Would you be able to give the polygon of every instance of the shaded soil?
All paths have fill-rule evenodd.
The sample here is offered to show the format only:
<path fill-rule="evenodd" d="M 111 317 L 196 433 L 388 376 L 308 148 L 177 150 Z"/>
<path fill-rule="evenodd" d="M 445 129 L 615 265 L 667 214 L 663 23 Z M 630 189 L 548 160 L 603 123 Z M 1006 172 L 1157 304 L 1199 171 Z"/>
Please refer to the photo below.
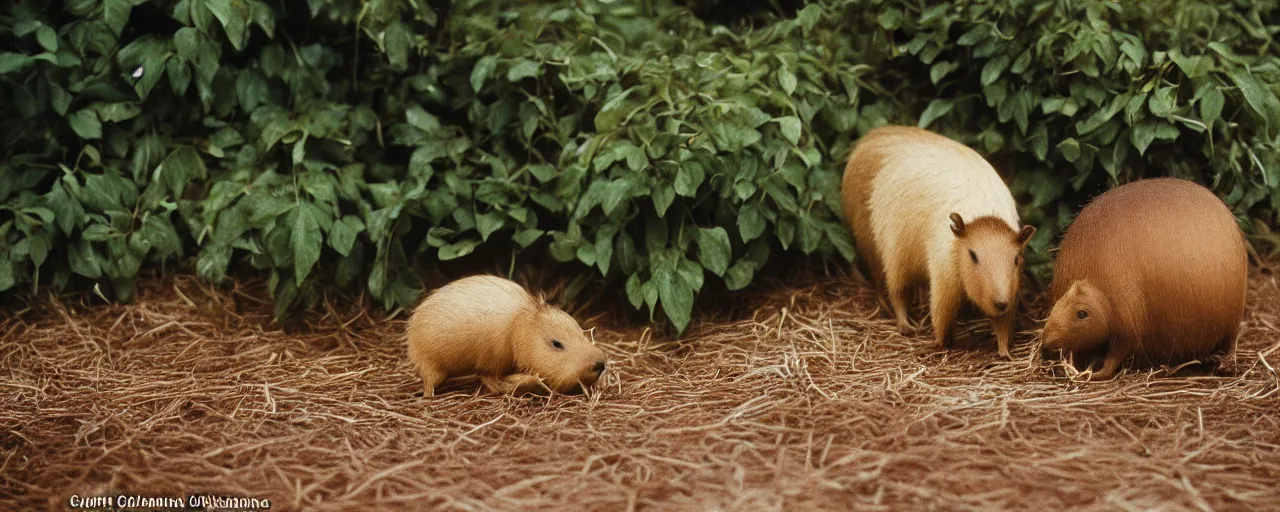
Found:
<path fill-rule="evenodd" d="M 262 288 L 214 290 L 185 277 L 148 282 L 133 305 L 85 306 L 50 303 L 0 319 L 0 510 L 64 510 L 70 496 L 130 494 L 177 497 L 195 493 L 270 498 L 273 510 L 918 510 L 1081 509 L 1255 510 L 1280 508 L 1280 289 L 1270 272 L 1257 272 L 1251 281 L 1250 310 L 1232 375 L 1131 368 L 1113 382 L 1093 382 L 1039 356 L 1032 329 L 1017 334 L 1013 361 L 1000 360 L 985 323 L 964 324 L 971 337 L 949 352 L 936 349 L 927 332 L 906 338 L 895 333 L 870 290 L 842 278 L 811 278 L 799 285 L 765 285 L 746 295 L 737 318 L 704 318 L 678 343 L 605 315 L 582 319 L 613 360 L 601 389 L 589 396 L 522 398 L 482 395 L 474 381 L 456 381 L 440 396 L 426 399 L 403 354 L 403 319 L 371 318 L 362 306 L 326 307 L 291 328 L 274 327 Z"/>

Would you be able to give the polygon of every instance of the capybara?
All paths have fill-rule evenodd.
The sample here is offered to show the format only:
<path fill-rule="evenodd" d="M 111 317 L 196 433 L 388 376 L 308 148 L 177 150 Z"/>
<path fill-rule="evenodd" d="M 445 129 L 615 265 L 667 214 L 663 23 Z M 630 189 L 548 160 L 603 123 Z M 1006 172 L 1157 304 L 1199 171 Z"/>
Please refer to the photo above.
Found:
<path fill-rule="evenodd" d="M 1089 203 L 1066 230 L 1057 255 L 1051 292 L 1054 304 L 1043 331 L 1042 348 L 1080 355 L 1104 354 L 1101 369 L 1094 374 L 1099 379 L 1111 379 L 1129 358 L 1146 365 L 1173 365 L 1217 354 L 1221 363 L 1233 355 L 1245 311 L 1248 257 L 1242 232 L 1230 210 L 1215 194 L 1195 182 L 1174 178 L 1150 178 L 1129 183 L 1104 192 Z"/>
<path fill-rule="evenodd" d="M 492 392 L 531 391 L 530 385 L 544 386 L 551 391 L 565 392 L 594 384 L 606 368 L 607 356 L 584 333 L 578 322 L 562 310 L 530 295 L 523 287 L 507 279 L 489 275 L 475 275 L 456 280 L 434 291 L 416 307 L 407 325 L 407 349 L 409 357 L 423 380 L 424 394 L 429 397 L 446 378 L 459 375 L 479 375 L 484 386 Z"/>
<path fill-rule="evenodd" d="M 936 341 L 944 348 L 950 347 L 955 319 L 966 297 L 991 319 L 1001 356 L 1012 358 L 1009 347 L 1013 329 L 1026 244 L 1037 230 L 1032 226 L 1021 226 L 1014 198 L 996 170 L 973 149 L 939 134 L 909 126 L 886 126 L 873 129 L 857 140 L 843 175 L 842 194 L 844 216 L 854 235 L 859 255 L 880 290 L 887 293 L 901 333 L 912 327 L 907 310 L 912 287 L 925 280 L 930 288 L 930 312 Z"/>

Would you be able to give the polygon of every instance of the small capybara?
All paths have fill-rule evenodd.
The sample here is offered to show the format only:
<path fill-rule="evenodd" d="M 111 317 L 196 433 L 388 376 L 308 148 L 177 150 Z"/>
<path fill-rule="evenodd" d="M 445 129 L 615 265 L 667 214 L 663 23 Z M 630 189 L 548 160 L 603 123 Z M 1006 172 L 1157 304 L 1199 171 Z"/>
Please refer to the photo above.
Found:
<path fill-rule="evenodd" d="M 873 129 L 858 140 L 846 165 L 841 188 L 845 219 L 854 234 L 859 256 L 882 292 L 887 292 L 900 333 L 912 326 L 907 311 L 911 290 L 920 280 L 929 283 L 930 311 L 936 341 L 944 348 L 950 347 L 955 319 L 966 297 L 991 319 L 1001 356 L 1012 358 L 1009 349 L 1015 318 L 1025 246 L 1037 229 L 1021 225 L 1014 198 L 996 170 L 973 149 L 939 134 L 909 126 L 884 126 Z"/>
<path fill-rule="evenodd" d="M 434 291 L 416 307 L 407 325 L 407 353 L 423 381 L 425 396 L 433 396 L 436 388 L 448 377 L 476 374 L 491 392 L 534 391 L 533 387 L 565 392 L 594 384 L 605 370 L 607 358 L 603 351 L 590 340 L 576 321 L 562 310 L 530 295 L 523 287 L 507 279 L 489 275 L 475 275 L 456 280 Z"/>
<path fill-rule="evenodd" d="M 1054 304 L 1043 331 L 1043 349 L 1068 351 L 1073 355 L 1105 354 L 1096 378 L 1112 378 L 1129 358 L 1146 365 L 1172 365 L 1214 355 L 1222 357 L 1221 363 L 1233 355 L 1245 311 L 1248 257 L 1242 232 L 1230 210 L 1214 193 L 1194 182 L 1173 178 L 1150 178 L 1115 187 L 1092 200 L 1066 230 L 1057 255 L 1051 291 Z"/>

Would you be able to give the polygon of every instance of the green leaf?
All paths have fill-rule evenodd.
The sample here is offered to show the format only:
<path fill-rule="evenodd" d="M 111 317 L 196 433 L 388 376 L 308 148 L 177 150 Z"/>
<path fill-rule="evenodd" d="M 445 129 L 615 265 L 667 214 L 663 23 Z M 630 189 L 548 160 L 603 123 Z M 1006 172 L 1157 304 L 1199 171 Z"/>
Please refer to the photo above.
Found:
<path fill-rule="evenodd" d="M 821 6 L 817 4 L 809 4 L 799 11 L 796 18 L 800 23 L 802 27 L 804 35 L 808 35 L 811 30 L 815 27 L 820 20 L 823 11 Z"/>
<path fill-rule="evenodd" d="M 599 112 L 595 115 L 594 122 L 595 128 L 599 131 L 611 131 L 618 128 L 628 112 L 628 104 L 627 99 L 635 90 L 635 88 L 629 88 L 613 97 L 602 106 Z"/>
<path fill-rule="evenodd" d="M 597 231 L 597 237 L 594 249 L 598 267 L 603 275 L 607 276 L 612 260 L 614 248 L 613 240 L 617 229 L 607 225 Z"/>
<path fill-rule="evenodd" d="M 793 116 L 780 117 L 775 119 L 778 123 L 785 138 L 794 145 L 798 144 L 802 131 L 802 124 L 800 118 Z"/>
<path fill-rule="evenodd" d="M 102 138 L 102 126 L 96 113 L 89 109 L 83 109 L 68 116 L 68 121 L 71 127 L 76 134 L 83 139 L 89 140 Z"/>
<path fill-rule="evenodd" d="M 1120 104 L 1120 108 L 1101 108 L 1096 111 L 1086 120 L 1077 122 L 1075 126 L 1078 135 L 1086 135 L 1096 130 L 1109 121 L 1124 107 Z M 1126 97 L 1125 104 L 1128 101 Z"/>
<path fill-rule="evenodd" d="M 140 234 L 143 238 L 151 243 L 159 258 L 167 258 L 171 256 L 181 254 L 183 249 L 182 241 L 174 227 L 167 219 L 154 215 L 148 217 Z"/>
<path fill-rule="evenodd" d="M 413 46 L 413 35 L 405 25 L 397 20 L 388 25 L 382 34 L 382 45 L 393 70 L 405 70 L 408 66 L 408 59 Z"/>
<path fill-rule="evenodd" d="M 959 65 L 950 61 L 938 61 L 933 64 L 930 71 L 930 77 L 933 84 L 936 85 L 947 75 L 953 71 L 959 68 Z"/>
<path fill-rule="evenodd" d="M 762 136 L 758 130 L 747 124 L 737 119 L 727 119 L 709 121 L 707 127 L 716 145 L 721 151 L 730 152 L 737 152 L 760 141 Z"/>
<path fill-rule="evenodd" d="M 1225 96 L 1219 87 L 1212 87 L 1199 102 L 1199 108 L 1201 120 L 1206 125 L 1210 127 L 1219 119 L 1225 104 Z"/>
<path fill-rule="evenodd" d="M 70 94 L 62 87 L 55 83 L 50 83 L 50 95 L 51 105 L 55 112 L 60 116 L 65 116 L 68 111 L 72 98 Z"/>
<path fill-rule="evenodd" d="M 440 122 L 435 116 L 427 112 L 421 107 L 417 105 L 411 105 L 406 111 L 406 119 L 409 124 L 427 133 L 433 133 L 440 129 Z"/>
<path fill-rule="evenodd" d="M 1029 48 L 1021 54 L 1014 62 L 1010 68 L 1010 72 L 1016 75 L 1020 75 L 1028 69 L 1032 61 L 1032 52 Z"/>
<path fill-rule="evenodd" d="M 631 274 L 625 284 L 625 290 L 629 301 L 635 309 L 640 309 L 644 301 L 641 281 L 638 274 Z"/>
<path fill-rule="evenodd" d="M 492 74 L 496 69 L 498 60 L 496 56 L 491 55 L 487 55 L 478 59 L 470 75 L 470 83 L 474 92 L 479 93 L 485 82 Z"/>
<path fill-rule="evenodd" d="M 793 94 L 797 86 L 797 78 L 787 67 L 783 66 L 778 71 L 778 80 L 785 93 L 789 96 Z"/>
<path fill-rule="evenodd" d="M 102 122 L 110 123 L 115 122 L 119 122 L 131 119 L 137 116 L 141 113 L 141 108 L 139 104 L 132 102 L 120 102 L 118 103 L 100 103 L 93 106 Z"/>
<path fill-rule="evenodd" d="M 1074 162 L 1080 155 L 1080 143 L 1073 138 L 1067 138 L 1058 144 L 1057 148 L 1068 162 Z M 1047 181 L 1052 179 L 1046 178 Z"/>
<path fill-rule="evenodd" d="M 630 178 L 620 178 L 610 182 L 602 202 L 602 208 L 605 214 L 610 215 L 624 201 L 631 197 L 632 184 Z M 658 210 L 661 216 L 662 210 Z"/>
<path fill-rule="evenodd" d="M 877 19 L 880 26 L 887 30 L 897 30 L 901 25 L 904 15 L 900 9 L 894 8 L 890 8 L 881 12 Z"/>
<path fill-rule="evenodd" d="M 664 313 L 679 333 L 683 333 L 691 319 L 693 299 L 693 291 L 678 273 L 662 272 L 653 276 L 657 284 L 658 293 Z"/>
<path fill-rule="evenodd" d="M 1000 55 L 991 59 L 985 64 L 981 73 L 981 85 L 985 86 L 994 83 L 1007 68 L 1010 63 L 1010 57 L 1007 55 Z"/>
<path fill-rule="evenodd" d="M 167 61 L 173 54 L 172 41 L 160 39 L 151 35 L 143 35 L 120 50 L 116 55 L 116 60 L 120 68 L 131 74 L 128 79 L 132 81 L 133 88 L 139 98 L 145 100 L 163 77 Z M 217 56 L 201 52 L 212 62 L 212 66 L 199 66 L 200 71 L 206 73 L 205 68 L 213 67 L 206 72 L 214 73 L 217 67 Z M 132 98 L 123 98 L 116 101 L 124 101 Z M 142 73 L 135 77 L 134 73 Z"/>
<path fill-rule="evenodd" d="M 495 212 L 490 212 L 476 216 L 476 226 L 481 236 L 482 241 L 487 241 L 490 235 L 505 226 L 505 217 L 499 213 Z"/>
<path fill-rule="evenodd" d="M 655 209 L 659 216 L 664 216 L 667 211 L 674 200 L 676 194 L 674 188 L 667 186 L 661 186 L 652 191 L 652 198 Z"/>
<path fill-rule="evenodd" d="M 172 196 L 179 197 L 190 181 L 197 178 L 204 179 L 207 175 L 207 170 L 202 158 L 192 146 L 179 146 L 172 151 L 160 165 L 156 172 L 160 183 L 165 186 Z"/>
<path fill-rule="evenodd" d="M 917 126 L 922 129 L 926 128 L 939 118 L 950 112 L 954 105 L 952 101 L 948 99 L 936 99 L 931 101 L 919 118 Z"/>
<path fill-rule="evenodd" d="M 113 31 L 115 35 L 119 36 L 128 22 L 133 4 L 132 0 L 103 0 L 103 12 L 104 20 L 108 27 Z"/>
<path fill-rule="evenodd" d="M 176 53 L 181 59 L 191 62 L 195 62 L 199 56 L 203 42 L 202 40 L 203 36 L 197 29 L 190 27 L 183 27 L 175 32 L 173 39 Z"/>
<path fill-rule="evenodd" d="M 72 271 L 79 275 L 95 280 L 102 277 L 101 261 L 97 250 L 88 241 L 82 240 L 68 246 L 68 261 Z"/>
<path fill-rule="evenodd" d="M 1154 119 L 1145 119 L 1137 125 L 1132 128 L 1132 132 L 1131 139 L 1134 146 L 1139 152 L 1140 155 L 1145 155 L 1145 151 L 1156 138 L 1158 128 L 1162 125 L 1167 125 L 1166 121 Z"/>
<path fill-rule="evenodd" d="M 0 292 L 6 291 L 15 286 L 16 282 L 15 274 L 13 269 L 14 265 L 8 259 L 0 258 Z"/>
<path fill-rule="evenodd" d="M 247 40 L 247 28 L 251 12 L 248 3 L 243 0 L 203 0 L 208 9 L 221 24 L 230 42 L 237 51 L 243 50 Z"/>
<path fill-rule="evenodd" d="M 517 82 L 523 79 L 537 76 L 541 71 L 541 64 L 524 58 L 519 58 L 515 64 L 508 69 L 507 78 L 509 82 Z"/>
<path fill-rule="evenodd" d="M 1265 85 L 1246 70 L 1242 68 L 1233 68 L 1228 74 L 1239 89 L 1253 112 L 1272 130 L 1280 129 L 1280 103 L 1274 93 Z"/>
<path fill-rule="evenodd" d="M 740 236 L 743 242 L 749 242 L 755 239 L 764 233 L 766 226 L 766 221 L 760 205 L 754 200 L 743 205 L 739 211 L 738 220 L 738 224 Z"/>
<path fill-rule="evenodd" d="M 677 266 L 677 272 L 683 281 L 690 286 L 691 290 L 695 293 L 701 289 L 704 283 L 704 268 L 691 260 L 681 257 L 678 261 Z"/>
<path fill-rule="evenodd" d="M 312 204 L 303 201 L 295 210 L 295 218 L 290 235 L 290 244 L 293 254 L 294 283 L 300 287 L 321 255 L 323 237 L 319 216 L 323 214 Z"/>
<path fill-rule="evenodd" d="M 843 225 L 837 222 L 830 222 L 826 224 L 826 233 L 828 239 L 846 261 L 853 262 L 856 255 L 855 252 L 855 247 L 851 232 Z"/>
<path fill-rule="evenodd" d="M 45 25 L 41 25 L 36 32 L 37 43 L 48 52 L 57 52 L 59 47 L 59 43 L 57 34 L 52 27 Z"/>
<path fill-rule="evenodd" d="M 756 269 L 756 265 L 745 256 L 733 264 L 726 272 L 724 276 L 724 281 L 727 289 L 731 291 L 741 290 L 750 284 L 754 277 L 754 273 Z"/>
<path fill-rule="evenodd" d="M 28 55 L 9 52 L 0 52 L 0 75 L 7 74 L 22 70 L 26 65 L 30 63 L 32 59 Z"/>
<path fill-rule="evenodd" d="M 732 251 L 728 234 L 722 226 L 712 228 L 698 228 L 697 242 L 699 250 L 699 261 L 703 267 L 721 277 L 727 269 L 732 255 Z"/>
<path fill-rule="evenodd" d="M 1162 87 L 1150 96 L 1148 106 L 1152 114 L 1158 117 L 1168 119 L 1172 117 L 1176 99 L 1174 96 L 1174 89 L 1169 87 Z"/>
<path fill-rule="evenodd" d="M 545 231 L 533 228 L 519 230 L 513 237 L 513 240 L 523 248 L 526 248 L 535 242 L 545 234 Z"/>
<path fill-rule="evenodd" d="M 595 246 L 593 245 L 584 244 L 579 246 L 576 251 L 576 256 L 578 260 L 589 268 L 595 266 L 596 262 L 596 257 Z"/>
<path fill-rule="evenodd" d="M 464 239 L 452 244 L 446 245 L 439 248 L 437 257 L 442 261 L 449 261 L 463 257 L 472 253 L 477 246 L 479 245 L 480 241 L 472 239 Z"/>
<path fill-rule="evenodd" d="M 695 197 L 698 188 L 705 179 L 705 174 L 701 165 L 694 162 L 689 162 L 679 167 L 674 184 L 676 193 L 686 197 Z"/>
<path fill-rule="evenodd" d="M 346 215 L 339 221 L 335 221 L 332 226 L 329 233 L 329 245 L 343 257 L 349 256 L 357 240 L 358 234 L 366 229 L 364 223 L 357 217 L 350 215 Z"/>
<path fill-rule="evenodd" d="M 529 172 L 535 176 L 540 182 L 546 183 L 552 181 L 557 176 L 557 171 L 554 166 L 547 164 L 535 164 L 528 167 Z"/>
<path fill-rule="evenodd" d="M 1171 51 L 1170 55 L 1172 59 L 1188 78 L 1195 79 L 1205 75 L 1213 68 L 1213 59 L 1207 55 L 1195 56 L 1185 56 L 1176 51 Z"/>

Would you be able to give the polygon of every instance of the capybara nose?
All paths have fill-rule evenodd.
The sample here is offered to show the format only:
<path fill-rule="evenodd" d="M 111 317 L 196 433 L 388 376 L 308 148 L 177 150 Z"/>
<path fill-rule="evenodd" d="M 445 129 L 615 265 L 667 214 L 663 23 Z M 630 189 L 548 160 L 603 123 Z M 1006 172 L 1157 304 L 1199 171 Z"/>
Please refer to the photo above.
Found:
<path fill-rule="evenodd" d="M 603 360 L 598 360 L 593 367 L 593 371 L 598 374 L 603 372 L 606 366 L 606 362 Z"/>
<path fill-rule="evenodd" d="M 993 304 L 998 312 L 1003 312 L 1008 308 L 1009 303 L 1005 301 L 997 301 Z"/>

